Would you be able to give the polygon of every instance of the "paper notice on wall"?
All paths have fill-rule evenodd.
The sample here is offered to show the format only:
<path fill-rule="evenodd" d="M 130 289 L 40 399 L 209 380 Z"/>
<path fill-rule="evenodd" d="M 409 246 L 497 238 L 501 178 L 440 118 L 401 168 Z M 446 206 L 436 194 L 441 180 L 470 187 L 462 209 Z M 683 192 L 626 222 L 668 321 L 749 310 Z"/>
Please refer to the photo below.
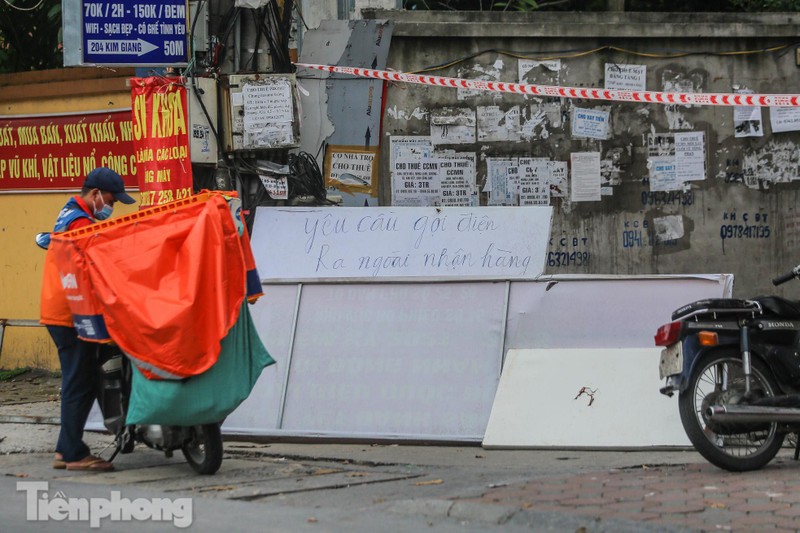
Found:
<path fill-rule="evenodd" d="M 547 60 L 543 61 L 527 59 L 518 59 L 518 79 L 520 83 L 543 84 L 557 84 L 562 65 L 560 60 Z"/>
<path fill-rule="evenodd" d="M 392 195 L 392 205 L 399 206 L 433 206 L 440 205 L 441 197 L 441 178 L 439 170 L 439 162 L 438 158 L 429 157 L 425 158 L 406 158 L 400 157 L 395 162 L 395 170 L 392 177 L 393 190 Z"/>
<path fill-rule="evenodd" d="M 519 205 L 520 182 L 521 176 L 517 158 L 513 158 L 513 165 L 509 167 L 507 171 L 508 175 L 508 180 L 507 193 L 511 196 L 506 205 Z"/>
<path fill-rule="evenodd" d="M 436 183 L 439 177 L 438 164 L 432 169 L 429 165 L 433 159 L 433 149 L 430 137 L 426 136 L 390 136 L 390 165 L 392 188 L 392 205 L 423 206 L 435 205 L 438 200 L 440 183 Z M 423 162 L 427 164 L 423 170 Z"/>
<path fill-rule="evenodd" d="M 505 112 L 498 106 L 477 106 L 477 137 L 478 141 L 489 142 L 496 142 L 517 141 L 521 140 L 520 114 L 520 110 L 519 106 L 514 106 Z"/>
<path fill-rule="evenodd" d="M 431 140 L 429 136 L 390 136 L 390 170 L 394 172 L 394 163 L 396 159 L 406 158 L 428 158 L 433 156 L 433 148 Z"/>
<path fill-rule="evenodd" d="M 663 217 L 654 217 L 653 221 L 654 235 L 654 239 L 656 243 L 662 243 L 679 239 L 684 236 L 684 228 L 682 215 L 670 215 Z"/>
<path fill-rule="evenodd" d="M 760 106 L 736 106 L 733 108 L 734 126 L 734 135 L 737 138 L 752 137 L 759 137 L 763 136 L 762 114 Z M 737 90 L 736 94 L 752 94 L 754 91 L 746 90 Z"/>
<path fill-rule="evenodd" d="M 359 192 L 373 196 L 377 196 L 377 169 L 376 164 L 377 148 L 366 149 L 347 146 L 327 145 L 324 163 L 326 186 L 335 187 L 342 191 L 353 193 Z"/>
<path fill-rule="evenodd" d="M 574 152 L 570 154 L 571 162 L 571 199 L 574 202 L 591 201 L 597 201 L 601 200 L 601 185 L 600 152 Z"/>
<path fill-rule="evenodd" d="M 520 182 L 519 205 L 521 206 L 550 205 L 550 173 L 547 159 L 539 158 L 519 158 L 518 163 Z"/>
<path fill-rule="evenodd" d="M 652 132 L 647 135 L 647 141 L 648 157 L 675 156 L 675 139 L 673 133 L 658 133 Z"/>
<path fill-rule="evenodd" d="M 257 80 L 251 80 L 244 83 L 241 90 L 242 108 L 231 110 L 235 121 L 242 126 L 241 147 L 258 148 L 275 148 L 291 146 L 296 144 L 296 139 L 293 127 L 294 117 L 293 86 L 292 81 L 289 77 L 277 75 Z M 234 144 L 238 144 L 238 140 L 234 140 Z"/>
<path fill-rule="evenodd" d="M 770 120 L 772 132 L 776 133 L 792 131 L 800 131 L 800 108 L 794 107 L 770 107 Z"/>
<path fill-rule="evenodd" d="M 551 197 L 567 197 L 568 189 L 568 165 L 566 161 L 548 161 L 549 178 L 550 194 Z"/>
<path fill-rule="evenodd" d="M 590 138 L 604 140 L 608 139 L 609 135 L 609 112 L 601 109 L 594 109 L 574 108 L 572 114 L 572 138 Z"/>
<path fill-rule="evenodd" d="M 613 90 L 642 91 L 646 91 L 646 65 L 640 65 L 609 63 L 605 63 L 605 80 L 604 85 L 605 89 Z"/>
<path fill-rule="evenodd" d="M 479 205 L 476 187 L 476 158 L 475 153 L 457 153 L 455 154 L 436 154 L 440 164 L 441 187 L 442 197 L 441 206 L 455 206 L 462 207 Z"/>
<path fill-rule="evenodd" d="M 286 78 L 268 79 L 257 83 L 251 82 L 244 85 L 242 89 L 242 94 L 244 110 L 244 131 L 251 133 L 256 132 L 272 125 L 289 123 L 293 122 L 292 82 Z"/>
<path fill-rule="evenodd" d="M 494 64 L 490 65 L 482 63 L 464 63 L 457 70 L 456 77 L 460 79 L 470 79 L 491 82 L 499 82 L 504 75 L 504 62 L 501 60 L 496 60 Z M 503 99 L 503 93 L 476 89 L 470 89 L 458 87 L 456 91 L 457 99 L 461 101 L 478 97 L 488 97 L 495 101 L 499 101 Z"/>
<path fill-rule="evenodd" d="M 263 175 L 259 175 L 260 180 L 271 198 L 276 200 L 281 199 L 288 199 L 288 181 L 285 176 L 273 177 Z"/>
<path fill-rule="evenodd" d="M 672 191 L 683 190 L 685 183 L 677 178 L 675 160 L 674 156 L 662 156 L 660 157 L 652 157 L 648 158 L 647 165 L 649 172 L 650 191 Z"/>
<path fill-rule="evenodd" d="M 535 138 L 548 139 L 554 129 L 560 129 L 562 126 L 562 107 L 560 101 L 548 102 L 543 102 L 539 101 L 522 108 L 520 132 L 523 139 L 527 140 L 531 140 Z"/>
<path fill-rule="evenodd" d="M 509 186 L 509 169 L 516 166 L 516 160 L 496 158 L 486 158 L 487 172 L 486 185 L 483 190 L 488 193 L 487 205 L 497 206 L 502 205 L 511 205 L 513 193 Z"/>
<path fill-rule="evenodd" d="M 736 138 L 751 137 L 759 137 L 763 136 L 763 130 L 761 112 L 761 106 L 736 106 L 734 109 L 734 133 Z"/>
<path fill-rule="evenodd" d="M 743 177 L 744 184 L 748 187 L 764 191 L 768 189 L 775 183 L 787 183 L 800 180 L 798 173 L 800 166 L 800 154 L 796 143 L 790 139 L 783 140 L 774 138 L 762 147 L 743 154 L 741 162 L 740 172 Z"/>
<path fill-rule="evenodd" d="M 622 170 L 620 164 L 620 160 L 613 152 L 609 152 L 608 157 L 601 160 L 601 185 L 602 187 L 611 189 L 613 187 L 621 184 L 622 177 L 621 179 Z"/>
<path fill-rule="evenodd" d="M 678 180 L 685 181 L 689 181 L 704 180 L 706 176 L 706 164 L 704 132 L 681 132 L 675 134 L 675 160 L 676 176 Z"/>
<path fill-rule="evenodd" d="M 442 144 L 459 144 L 474 143 L 476 139 L 476 115 L 475 110 L 468 108 L 448 108 L 446 107 L 430 112 L 430 133 L 431 141 L 434 146 Z"/>

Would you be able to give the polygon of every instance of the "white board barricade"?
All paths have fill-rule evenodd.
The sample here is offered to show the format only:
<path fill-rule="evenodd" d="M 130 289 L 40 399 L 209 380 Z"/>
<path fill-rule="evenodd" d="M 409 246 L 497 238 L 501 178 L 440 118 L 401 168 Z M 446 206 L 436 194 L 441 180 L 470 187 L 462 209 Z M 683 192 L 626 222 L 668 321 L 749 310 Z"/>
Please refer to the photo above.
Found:
<path fill-rule="evenodd" d="M 543 272 L 550 230 L 552 207 L 460 207 L 296 208 L 259 207 L 255 213 L 253 251 L 262 281 L 347 279 L 360 280 L 422 278 L 435 279 L 534 279 Z"/>
<path fill-rule="evenodd" d="M 248 399 L 226 419 L 222 430 L 228 434 L 311 437 L 482 442 L 490 418 L 507 349 L 543 348 L 616 348 L 648 345 L 659 323 L 668 321 L 673 310 L 695 299 L 730 296 L 732 275 L 693 276 L 540 276 L 549 239 L 550 207 L 501 207 L 497 208 L 258 208 L 252 243 L 265 295 L 253 307 L 253 318 L 261 338 L 277 364 L 265 370 Z M 458 232 L 459 221 L 484 219 L 483 231 Z M 320 271 L 320 256 L 339 259 L 337 272 Z M 486 265 L 481 258 L 498 252 L 516 260 Z M 408 257 L 407 263 L 384 268 L 384 259 L 393 255 Z M 358 228 L 378 217 L 383 217 L 375 230 L 359 232 Z M 655 360 L 646 377 L 642 367 L 642 381 L 658 374 Z M 100 429 L 103 420 L 95 414 L 88 427 Z M 458 254 L 464 261 L 446 263 Z"/>
<path fill-rule="evenodd" d="M 253 315 L 262 339 L 277 363 L 275 374 L 286 380 L 279 384 L 262 377 L 250 398 L 229 417 L 222 429 L 231 433 L 284 436 L 482 442 L 493 410 L 505 352 L 509 348 L 601 348 L 613 351 L 650 344 L 658 324 L 668 321 L 673 310 L 694 299 L 730 296 L 731 275 L 647 277 L 555 276 L 536 281 L 484 282 L 328 283 L 264 286 L 265 296 L 256 304 Z M 612 357 L 594 374 L 606 391 L 610 379 L 636 380 L 640 389 L 650 391 L 636 398 L 639 406 L 677 414 L 677 402 L 658 394 L 658 359 L 640 353 L 635 363 L 621 370 Z M 670 437 L 661 439 L 658 445 L 672 445 L 684 436 L 680 427 L 664 422 Z M 552 419 L 523 418 L 520 410 L 512 410 L 521 425 L 537 425 L 545 430 Z M 497 446 L 532 446 L 525 431 L 507 440 Z M 550 375 L 546 372 L 527 385 L 528 403 L 538 396 L 537 386 Z M 561 394 L 576 396 L 571 381 Z M 650 432 L 650 426 L 631 426 L 633 431 Z M 575 440 L 563 446 L 580 446 L 582 441 Z M 296 320 L 296 331 L 291 331 L 292 315 Z M 557 366 L 548 370 L 561 374 Z"/>
<path fill-rule="evenodd" d="M 658 394 L 658 358 L 641 349 L 628 366 L 600 353 L 590 381 L 573 373 L 566 361 L 546 356 L 534 362 L 535 381 L 504 367 L 502 380 L 517 379 L 526 383 L 524 397 L 503 407 L 498 389 L 505 350 L 539 348 L 548 355 L 563 350 L 609 349 L 611 354 L 650 344 L 657 325 L 668 321 L 673 310 L 694 299 L 730 296 L 731 275 L 638 278 L 634 277 L 559 276 L 533 281 L 511 281 L 278 284 L 264 284 L 265 295 L 254 305 L 252 316 L 262 340 L 277 363 L 265 370 L 248 399 L 224 421 L 224 433 L 249 435 L 483 442 L 499 447 L 586 446 L 582 435 L 560 433 L 559 443 L 532 440 L 531 430 L 552 435 L 562 430 L 557 419 L 529 411 L 540 401 L 542 391 L 558 385 L 562 400 L 575 398 L 577 385 L 600 389 L 599 402 L 612 390 L 622 391 L 630 381 L 640 393 L 632 394 L 638 408 L 676 415 L 677 401 Z M 651 434 L 654 425 L 672 430 L 669 436 L 646 445 L 673 445 L 683 437 L 682 429 L 657 415 L 643 425 L 630 424 L 632 433 Z M 491 417 L 505 410 L 512 420 L 503 423 L 516 431 L 499 434 L 487 431 Z M 102 417 L 95 411 L 87 427 L 101 430 Z M 618 446 L 645 445 L 635 439 L 627 440 Z M 558 379 L 571 375 L 581 378 L 562 383 Z M 599 438 L 593 446 L 612 446 Z"/>

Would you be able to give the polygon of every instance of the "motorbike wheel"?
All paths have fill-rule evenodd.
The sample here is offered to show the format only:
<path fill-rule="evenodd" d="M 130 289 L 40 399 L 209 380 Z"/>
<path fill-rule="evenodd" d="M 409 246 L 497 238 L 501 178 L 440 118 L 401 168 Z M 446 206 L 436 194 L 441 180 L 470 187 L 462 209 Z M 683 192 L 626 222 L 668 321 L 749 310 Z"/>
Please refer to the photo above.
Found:
<path fill-rule="evenodd" d="M 187 461 L 196 472 L 203 475 L 211 475 L 217 472 L 221 465 L 223 453 L 223 448 L 221 432 L 219 423 L 194 426 L 191 428 L 192 434 L 192 438 L 182 446 L 182 451 Z"/>
<path fill-rule="evenodd" d="M 697 361 L 686 389 L 679 395 L 679 410 L 682 424 L 690 441 L 703 457 L 716 466 L 731 471 L 744 471 L 757 470 L 772 460 L 781 448 L 785 434 L 778 431 L 777 423 L 739 424 L 721 424 L 710 421 L 705 413 L 709 406 L 736 403 L 743 398 L 745 389 L 744 376 L 740 354 L 728 351 L 709 354 Z M 751 392 L 757 397 L 772 397 L 780 390 L 770 372 L 761 361 L 753 358 L 751 368 Z"/>

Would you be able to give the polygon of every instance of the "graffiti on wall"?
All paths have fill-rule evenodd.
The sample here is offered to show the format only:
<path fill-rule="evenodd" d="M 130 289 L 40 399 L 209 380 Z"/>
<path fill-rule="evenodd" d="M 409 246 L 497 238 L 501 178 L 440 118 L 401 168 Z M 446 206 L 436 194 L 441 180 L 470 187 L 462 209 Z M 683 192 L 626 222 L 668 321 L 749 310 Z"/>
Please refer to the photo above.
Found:
<path fill-rule="evenodd" d="M 547 265 L 548 269 L 558 269 L 560 270 L 573 268 L 586 268 L 590 266 L 592 257 L 589 247 L 589 237 L 585 235 L 579 235 L 575 234 L 551 238 L 549 242 L 549 249 L 547 257 Z"/>

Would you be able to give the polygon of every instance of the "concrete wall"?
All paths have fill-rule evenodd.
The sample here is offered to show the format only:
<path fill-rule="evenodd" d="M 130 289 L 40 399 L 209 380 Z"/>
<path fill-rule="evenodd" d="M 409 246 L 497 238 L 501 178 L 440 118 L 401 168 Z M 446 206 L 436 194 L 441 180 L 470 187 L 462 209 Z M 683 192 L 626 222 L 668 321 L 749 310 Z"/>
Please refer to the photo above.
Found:
<path fill-rule="evenodd" d="M 486 92 L 459 98 L 456 89 L 389 83 L 381 155 L 382 203 L 390 204 L 389 136 L 430 134 L 430 113 L 445 107 L 468 110 L 496 104 L 504 114 L 519 108 L 520 122 L 508 140 L 446 145 L 441 148 L 477 154 L 477 185 L 482 189 L 486 179 L 486 157 L 542 157 L 569 162 L 571 152 L 601 152 L 607 196 L 596 202 L 572 202 L 567 198 L 552 198 L 554 217 L 547 273 L 620 274 L 735 273 L 735 295 L 745 297 L 774 291 L 769 280 L 800 262 L 799 161 L 800 131 L 772 133 L 768 108 L 762 110 L 763 137 L 735 138 L 732 107 L 694 107 L 563 99 L 547 99 Z M 646 89 L 660 91 L 678 87 L 685 91 L 730 93 L 739 88 L 761 93 L 800 93 L 795 45 L 800 29 L 800 14 L 552 13 L 424 13 L 374 10 L 366 12 L 367 17 L 394 19 L 395 27 L 388 65 L 395 70 L 411 72 L 446 63 L 452 65 L 429 73 L 435 75 L 517 82 L 519 58 L 560 58 L 561 70 L 533 69 L 524 82 L 579 87 L 604 87 L 605 63 L 646 65 Z M 685 131 L 705 132 L 706 180 L 692 182 L 687 192 L 651 193 L 647 164 L 651 135 Z M 610 134 L 608 140 L 580 139 L 572 136 L 570 118 L 575 107 L 600 109 L 610 112 Z M 787 284 L 779 293 L 789 296 L 800 293 L 800 285 Z M 606 44 L 643 54 L 607 49 L 590 52 Z M 780 47 L 777 51 L 744 54 L 739 52 Z"/>
<path fill-rule="evenodd" d="M 33 239 L 37 232 L 51 230 L 56 216 L 72 193 L 10 193 L 0 190 L 0 319 L 39 320 L 39 300 L 44 252 L 36 246 Z M 101 69 L 79 68 L 3 75 L 0 79 L 0 116 L 23 116 L 131 108 L 130 91 L 125 81 L 134 74 L 132 69 Z M 11 368 L 27 366 L 55 369 L 59 367 L 56 351 L 44 327 L 9 327 L 5 328 L 0 357 L 0 368 Z M 138 205 L 126 206 L 117 203 L 114 216 L 135 212 Z"/>

